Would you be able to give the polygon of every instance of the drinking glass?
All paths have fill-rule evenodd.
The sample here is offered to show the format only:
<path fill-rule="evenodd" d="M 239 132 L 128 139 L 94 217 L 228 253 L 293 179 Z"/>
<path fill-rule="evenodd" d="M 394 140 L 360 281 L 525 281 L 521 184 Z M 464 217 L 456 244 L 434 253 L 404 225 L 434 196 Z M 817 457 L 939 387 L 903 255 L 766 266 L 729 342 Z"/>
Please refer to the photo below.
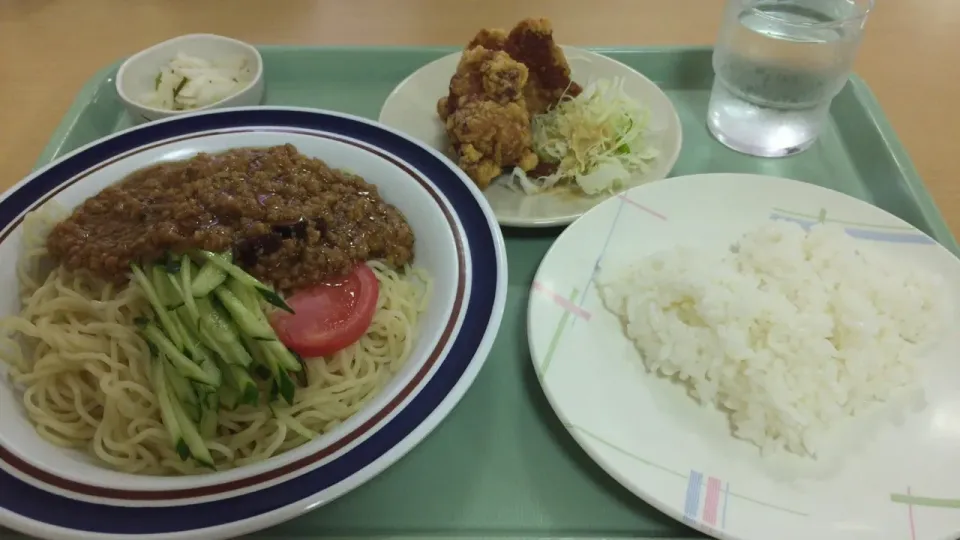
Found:
<path fill-rule="evenodd" d="M 789 156 L 809 148 L 818 137 L 828 116 L 830 103 L 847 81 L 873 0 L 727 0 L 723 20 L 713 55 L 715 78 L 708 109 L 707 126 L 715 138 L 728 147 L 746 154 L 765 157 Z"/>

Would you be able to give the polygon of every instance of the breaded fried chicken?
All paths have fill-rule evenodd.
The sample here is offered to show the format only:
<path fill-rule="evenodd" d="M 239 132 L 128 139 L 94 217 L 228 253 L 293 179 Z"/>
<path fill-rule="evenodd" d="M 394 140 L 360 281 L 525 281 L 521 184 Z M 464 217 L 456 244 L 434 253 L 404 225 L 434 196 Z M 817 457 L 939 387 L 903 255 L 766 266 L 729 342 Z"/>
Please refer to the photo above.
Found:
<path fill-rule="evenodd" d="M 508 53 L 510 57 L 526 66 L 529 71 L 529 77 L 525 92 L 528 109 L 532 115 L 541 114 L 558 102 L 565 92 L 572 97 L 578 96 L 583 89 L 571 80 L 571 69 L 562 50 L 554 40 L 552 26 L 548 19 L 535 19 L 529 18 L 520 22 L 508 33 L 501 29 L 481 29 L 467 46 L 466 50 L 479 46 L 492 50 L 502 50 Z"/>
<path fill-rule="evenodd" d="M 553 39 L 551 23 L 546 19 L 525 19 L 508 33 L 501 29 L 482 29 L 468 44 L 450 82 L 449 95 L 438 100 L 437 111 L 445 126 L 461 167 L 483 189 L 507 167 L 517 166 L 526 172 L 534 169 L 539 161 L 532 147 L 531 118 L 557 104 L 564 95 L 577 96 L 582 89 L 570 79 L 571 71 L 563 52 Z"/>
<path fill-rule="evenodd" d="M 517 100 L 502 104 L 476 96 L 463 99 L 456 111 L 446 118 L 446 128 L 458 155 L 458 164 L 476 183 L 482 189 L 488 187 L 492 180 L 501 174 L 504 168 L 515 166 L 527 172 L 537 166 L 538 158 L 531 148 L 532 140 L 529 113 Z"/>
<path fill-rule="evenodd" d="M 465 51 L 461 57 L 455 72 L 449 84 L 449 95 L 438 102 L 438 113 L 443 120 L 457 108 L 459 98 L 470 96 L 483 96 L 499 103 L 505 103 L 523 98 L 523 92 L 528 76 L 528 71 L 525 66 L 515 61 L 502 51 L 489 50 L 482 46 L 476 46 Z"/>
<path fill-rule="evenodd" d="M 472 40 L 468 44 L 464 50 L 469 50 L 475 47 L 480 46 L 490 50 L 505 50 L 508 34 L 502 29 L 487 29 L 485 28 L 480 30 Z"/>
<path fill-rule="evenodd" d="M 460 166 L 482 190 L 507 167 L 516 166 L 528 171 L 537 165 L 538 159 L 532 148 L 531 121 L 524 101 L 523 92 L 529 72 L 526 67 L 510 58 L 506 53 L 477 46 L 465 52 L 450 83 L 449 95 L 438 102 L 438 114 L 445 122 L 445 127 Z"/>
<path fill-rule="evenodd" d="M 565 93 L 573 97 L 580 94 L 582 88 L 571 80 L 571 70 L 563 51 L 555 42 L 552 35 L 553 31 L 550 21 L 546 19 L 526 19 L 517 24 L 507 37 L 504 50 L 515 60 L 524 64 L 529 69 L 529 77 L 525 92 L 528 109 L 532 115 L 541 114 L 558 103 Z"/>

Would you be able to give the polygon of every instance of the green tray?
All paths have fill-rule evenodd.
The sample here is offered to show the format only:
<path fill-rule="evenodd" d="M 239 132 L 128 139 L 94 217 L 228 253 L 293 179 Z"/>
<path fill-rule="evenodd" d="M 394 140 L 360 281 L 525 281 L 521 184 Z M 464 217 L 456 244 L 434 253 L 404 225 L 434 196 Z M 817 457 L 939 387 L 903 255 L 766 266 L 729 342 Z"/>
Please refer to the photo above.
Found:
<path fill-rule="evenodd" d="M 525 318 L 528 291 L 539 262 L 560 230 L 521 231 L 508 229 L 509 291 L 503 324 L 486 365 L 465 398 L 440 427 L 405 458 L 365 485 L 334 503 L 249 538 L 382 538 L 703 538 L 700 534 L 660 514 L 606 476 L 570 438 L 545 401 L 528 357 Z M 660 85 L 673 101 L 683 124 L 684 147 L 672 175 L 712 172 L 751 172 L 792 178 L 827 186 L 874 203 L 920 228 L 957 253 L 957 245 L 866 84 L 855 75 L 833 103 L 831 121 L 818 142 L 807 152 L 783 159 L 757 159 L 734 153 L 712 140 L 703 124 L 712 80 L 711 51 L 707 48 L 601 49 L 606 54 L 636 69 Z M 443 48 L 318 48 L 262 46 L 266 69 L 267 103 L 333 109 L 376 119 L 382 102 L 397 83 L 424 64 L 455 49 Z M 113 91 L 116 64 L 98 73 L 83 89 L 38 161 L 41 166 L 77 147 L 131 125 Z"/>

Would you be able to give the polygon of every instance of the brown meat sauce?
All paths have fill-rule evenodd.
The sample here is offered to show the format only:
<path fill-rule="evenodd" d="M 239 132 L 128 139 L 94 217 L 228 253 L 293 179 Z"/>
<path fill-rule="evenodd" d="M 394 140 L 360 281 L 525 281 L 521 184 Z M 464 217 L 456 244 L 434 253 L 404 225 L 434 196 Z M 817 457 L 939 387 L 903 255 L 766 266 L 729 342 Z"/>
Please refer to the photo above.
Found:
<path fill-rule="evenodd" d="M 301 155 L 293 145 L 272 147 L 235 149 L 219 154 L 200 154 L 186 161 L 165 163 L 142 169 L 84 202 L 69 218 L 55 226 L 46 244 L 52 256 L 69 269 L 85 269 L 100 277 L 119 283 L 127 281 L 131 262 L 148 263 L 164 258 L 168 252 L 179 254 L 195 249 L 234 253 L 238 263 L 257 278 L 286 292 L 315 284 L 328 277 L 346 273 L 355 263 L 378 258 L 397 268 L 413 259 L 414 235 L 403 214 L 380 198 L 376 187 L 357 176 L 330 168 L 325 162 Z"/>

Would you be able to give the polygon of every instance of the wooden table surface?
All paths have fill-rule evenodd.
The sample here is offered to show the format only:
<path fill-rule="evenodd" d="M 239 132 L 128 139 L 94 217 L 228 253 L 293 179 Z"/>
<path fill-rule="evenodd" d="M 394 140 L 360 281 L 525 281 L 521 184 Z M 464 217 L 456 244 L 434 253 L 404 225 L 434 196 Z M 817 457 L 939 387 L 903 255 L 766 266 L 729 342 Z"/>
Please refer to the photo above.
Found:
<path fill-rule="evenodd" d="M 577 45 L 712 44 L 723 7 L 722 0 L 419 0 L 139 0 L 0 0 L 0 189 L 6 189 L 26 175 L 81 86 L 99 68 L 157 42 L 190 32 L 213 32 L 260 44 L 460 44 L 481 26 L 507 26 L 526 15 L 551 17 L 560 41 Z M 956 102 L 960 89 L 960 0 L 880 0 L 870 17 L 855 69 L 871 86 L 956 236 L 960 237 L 960 111 Z"/>

